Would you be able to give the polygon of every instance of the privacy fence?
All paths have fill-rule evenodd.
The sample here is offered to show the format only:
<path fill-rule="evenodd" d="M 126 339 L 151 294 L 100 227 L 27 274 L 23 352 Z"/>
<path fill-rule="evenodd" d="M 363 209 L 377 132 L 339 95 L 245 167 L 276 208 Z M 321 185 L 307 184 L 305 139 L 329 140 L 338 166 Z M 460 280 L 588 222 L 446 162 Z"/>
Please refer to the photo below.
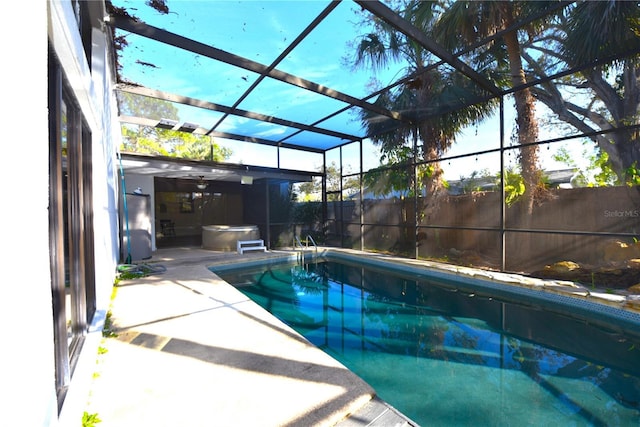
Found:
<path fill-rule="evenodd" d="M 630 247 L 640 238 L 640 187 L 618 186 L 551 190 L 535 207 L 531 215 L 517 202 L 510 206 L 502 205 L 500 192 L 480 192 L 443 198 L 429 218 L 415 208 L 421 203 L 412 199 L 354 200 L 328 203 L 327 242 L 338 246 L 383 252 L 412 257 L 441 259 L 479 266 L 518 271 L 532 271 L 560 261 L 600 265 L 640 256 L 629 249 L 625 254 L 622 248 L 626 245 Z"/>

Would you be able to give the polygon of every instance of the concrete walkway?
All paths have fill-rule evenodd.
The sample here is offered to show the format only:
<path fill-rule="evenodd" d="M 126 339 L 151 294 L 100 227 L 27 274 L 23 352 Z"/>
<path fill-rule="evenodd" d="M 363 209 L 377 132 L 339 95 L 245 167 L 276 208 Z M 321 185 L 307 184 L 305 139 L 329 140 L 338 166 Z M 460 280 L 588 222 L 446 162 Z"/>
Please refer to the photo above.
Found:
<path fill-rule="evenodd" d="M 121 426 L 252 426 L 410 426 L 410 422 L 375 397 L 375 391 L 361 379 L 207 269 L 212 264 L 270 257 L 290 257 L 290 253 L 280 252 L 234 254 L 212 252 L 192 247 L 157 251 L 148 264 L 163 266 L 166 271 L 143 278 L 123 281 L 117 286 L 111 309 L 111 329 L 117 336 L 104 339 L 102 347 L 107 351 L 98 356 L 97 374 L 93 384 L 87 413 L 96 413 L 101 420 L 99 427 Z"/>

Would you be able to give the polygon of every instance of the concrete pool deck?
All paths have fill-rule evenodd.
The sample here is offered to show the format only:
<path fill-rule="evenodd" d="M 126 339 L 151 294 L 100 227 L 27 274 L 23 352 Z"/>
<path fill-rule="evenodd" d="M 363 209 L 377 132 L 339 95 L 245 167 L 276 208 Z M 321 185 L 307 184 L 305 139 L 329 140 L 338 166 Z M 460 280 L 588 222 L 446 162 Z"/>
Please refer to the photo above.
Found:
<path fill-rule="evenodd" d="M 165 267 L 166 271 L 146 277 L 122 282 L 116 287 L 111 309 L 112 329 L 118 337 L 103 339 L 104 354 L 99 355 L 87 413 L 96 413 L 102 421 L 98 426 L 176 426 L 331 426 L 411 426 L 416 424 L 376 397 L 373 389 L 363 381 L 210 271 L 211 266 L 241 263 L 261 263 L 278 258 L 296 259 L 293 251 L 250 252 L 242 255 L 228 252 L 216 252 L 191 247 L 158 250 L 147 263 Z M 337 250 L 343 256 L 364 265 L 372 260 L 382 264 L 393 264 L 408 272 L 429 270 L 436 275 L 445 274 L 485 281 L 489 286 L 498 283 L 531 295 L 544 294 L 585 304 L 598 303 L 598 311 L 607 307 L 622 313 L 622 321 L 640 325 L 640 301 L 637 297 L 608 294 L 561 281 L 545 280 L 425 261 L 411 260 L 347 250 Z"/>
<path fill-rule="evenodd" d="M 103 339 L 101 353 L 98 358 L 86 413 L 97 415 L 101 420 L 99 426 L 299 426 L 412 426 L 412 422 L 375 397 L 375 391 L 366 383 L 207 269 L 213 264 L 292 256 L 290 252 L 247 253 L 242 255 L 209 251 L 196 248 L 177 248 L 156 251 L 148 264 L 163 266 L 167 271 L 141 278 L 123 281 L 116 287 L 111 307 L 110 328 L 117 336 Z"/>

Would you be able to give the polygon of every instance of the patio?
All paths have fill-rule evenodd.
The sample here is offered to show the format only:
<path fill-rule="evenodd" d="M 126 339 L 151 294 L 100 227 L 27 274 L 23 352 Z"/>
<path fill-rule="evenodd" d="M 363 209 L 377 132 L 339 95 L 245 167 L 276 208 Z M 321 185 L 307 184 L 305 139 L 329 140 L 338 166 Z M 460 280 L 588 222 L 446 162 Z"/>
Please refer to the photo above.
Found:
<path fill-rule="evenodd" d="M 175 248 L 158 251 L 151 261 L 167 268 L 164 273 L 120 282 L 112 300 L 109 330 L 117 336 L 103 339 L 104 353 L 99 355 L 87 413 L 98 415 L 103 426 L 115 425 L 194 426 L 229 425 L 244 426 L 271 425 L 408 426 L 412 423 L 374 397 L 373 389 L 344 367 L 210 272 L 205 266 L 244 259 L 289 258 L 293 253 L 285 251 L 243 254 L 213 252 L 194 248 Z"/>

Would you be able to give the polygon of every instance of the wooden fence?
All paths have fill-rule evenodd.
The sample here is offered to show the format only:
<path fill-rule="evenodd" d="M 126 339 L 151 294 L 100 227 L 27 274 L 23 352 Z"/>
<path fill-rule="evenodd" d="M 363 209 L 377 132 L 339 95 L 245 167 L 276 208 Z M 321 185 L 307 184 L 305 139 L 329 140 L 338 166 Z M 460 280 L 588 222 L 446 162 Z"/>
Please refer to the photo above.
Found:
<path fill-rule="evenodd" d="M 549 194 L 535 206 L 532 215 L 528 215 L 520 202 L 504 209 L 504 237 L 507 268 L 528 270 L 542 267 L 548 263 L 563 260 L 595 264 L 602 264 L 605 246 L 612 240 L 633 241 L 632 237 L 623 237 L 608 234 L 624 233 L 640 237 L 640 187 L 626 186 L 551 190 Z M 500 260 L 503 227 L 500 192 L 481 192 L 472 194 L 445 197 L 439 201 L 436 211 L 427 217 L 424 212 L 419 212 L 417 234 L 418 254 L 422 257 L 452 257 L 464 253 L 478 255 L 479 261 L 492 266 Z M 362 233 L 365 249 L 394 252 L 411 256 L 415 250 L 414 241 L 416 237 L 414 200 L 387 199 L 383 200 L 348 201 L 329 203 L 329 235 L 344 242 L 345 246 L 359 248 Z"/>

